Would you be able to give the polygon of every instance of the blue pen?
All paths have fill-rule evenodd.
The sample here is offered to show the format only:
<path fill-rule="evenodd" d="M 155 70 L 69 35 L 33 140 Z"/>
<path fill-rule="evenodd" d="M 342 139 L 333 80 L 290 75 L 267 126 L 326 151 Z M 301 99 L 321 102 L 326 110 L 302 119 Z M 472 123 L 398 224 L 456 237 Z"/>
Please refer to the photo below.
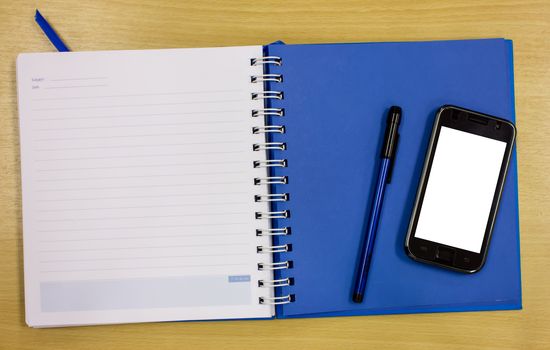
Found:
<path fill-rule="evenodd" d="M 353 301 L 360 304 L 363 300 L 368 272 L 370 263 L 383 201 L 386 184 L 390 183 L 391 179 L 391 174 L 396 152 L 399 135 L 398 130 L 401 118 L 402 112 L 401 108 L 397 106 L 392 106 L 388 113 L 384 144 L 381 154 L 381 162 L 374 196 L 372 200 L 372 205 L 366 235 L 363 243 L 360 262 L 357 273 L 353 295 Z"/>

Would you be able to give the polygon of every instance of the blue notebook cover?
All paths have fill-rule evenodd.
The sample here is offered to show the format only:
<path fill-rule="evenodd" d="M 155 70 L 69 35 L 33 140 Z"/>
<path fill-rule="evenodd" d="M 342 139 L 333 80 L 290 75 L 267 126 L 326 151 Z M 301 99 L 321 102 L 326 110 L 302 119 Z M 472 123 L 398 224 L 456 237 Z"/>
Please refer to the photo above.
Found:
<path fill-rule="evenodd" d="M 288 176 L 289 184 L 272 186 L 273 193 L 290 193 L 290 201 L 273 204 L 276 210 L 290 209 L 291 218 L 275 220 L 275 227 L 291 227 L 292 235 L 275 238 L 275 244 L 291 243 L 293 251 L 275 256 L 277 260 L 293 260 L 293 269 L 277 271 L 277 278 L 294 277 L 294 285 L 277 289 L 279 295 L 295 294 L 295 302 L 277 307 L 277 318 L 299 317 L 506 309 L 521 309 L 518 201 L 516 156 L 514 151 L 504 189 L 486 264 L 480 272 L 472 275 L 462 274 L 415 262 L 405 255 L 404 241 L 432 125 L 438 108 L 447 103 L 514 120 L 512 42 L 504 39 L 482 40 L 419 42 L 310 45 L 270 45 L 265 48 L 267 55 L 282 57 L 282 66 L 269 66 L 269 73 L 283 74 L 283 83 L 267 83 L 267 90 L 284 91 L 284 100 L 270 100 L 268 106 L 285 108 L 285 117 L 272 117 L 271 124 L 285 126 L 286 132 L 272 137 L 273 141 L 285 142 L 288 150 L 271 152 L 272 159 L 288 159 L 288 168 L 274 168 L 272 175 Z M 387 108 L 396 104 L 403 108 L 399 147 L 391 184 L 387 189 L 363 304 L 354 304 L 351 299 L 355 271 L 377 170 Z"/>

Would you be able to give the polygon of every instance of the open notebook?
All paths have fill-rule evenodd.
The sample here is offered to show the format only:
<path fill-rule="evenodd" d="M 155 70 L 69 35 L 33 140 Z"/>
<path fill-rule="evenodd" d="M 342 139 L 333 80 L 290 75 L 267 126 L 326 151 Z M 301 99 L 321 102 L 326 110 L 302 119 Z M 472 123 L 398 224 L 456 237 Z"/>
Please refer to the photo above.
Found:
<path fill-rule="evenodd" d="M 466 276 L 419 264 L 405 257 L 403 241 L 434 111 L 442 104 L 456 104 L 514 120 L 511 43 L 502 39 L 440 42 L 319 45 L 279 45 L 221 48 L 22 54 L 17 60 L 22 170 L 26 321 L 34 327 L 158 321 L 377 314 L 381 313 L 507 309 L 521 308 L 516 165 L 513 157 L 486 266 L 478 275 Z M 385 107 L 399 103 L 404 111 L 399 154 L 383 212 L 364 304 L 351 303 L 352 281 L 377 158 Z"/>
<path fill-rule="evenodd" d="M 27 322 L 32 325 L 51 325 L 255 317 L 272 317 L 273 307 L 258 304 L 258 297 L 271 295 L 271 290 L 257 288 L 257 280 L 271 280 L 271 272 L 257 269 L 258 262 L 270 263 L 271 254 L 257 254 L 257 246 L 270 246 L 269 237 L 256 237 L 256 229 L 269 228 L 269 220 L 255 220 L 255 212 L 268 212 L 267 201 L 255 202 L 254 195 L 268 195 L 267 185 L 255 186 L 254 179 L 267 177 L 266 167 L 253 167 L 253 161 L 265 161 L 265 152 L 254 152 L 251 145 L 261 143 L 265 135 L 251 132 L 258 124 L 258 118 L 251 118 L 251 111 L 263 108 L 263 99 L 251 100 L 251 93 L 263 90 L 262 86 L 251 82 L 250 77 L 262 74 L 262 65 L 251 66 L 249 59 L 262 56 L 262 46 L 218 49 L 202 49 L 23 55 L 18 58 L 24 215 L 25 265 Z"/>

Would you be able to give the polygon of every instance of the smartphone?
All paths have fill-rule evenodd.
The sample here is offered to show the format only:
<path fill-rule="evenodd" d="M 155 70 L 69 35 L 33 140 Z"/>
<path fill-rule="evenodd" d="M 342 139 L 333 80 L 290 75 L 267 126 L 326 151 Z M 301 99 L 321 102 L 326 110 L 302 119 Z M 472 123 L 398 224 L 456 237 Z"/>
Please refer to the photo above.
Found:
<path fill-rule="evenodd" d="M 408 229 L 405 246 L 408 255 L 415 260 L 462 272 L 473 273 L 481 269 L 485 261 L 516 134 L 516 128 L 510 121 L 455 106 L 442 106 L 437 113 Z"/>

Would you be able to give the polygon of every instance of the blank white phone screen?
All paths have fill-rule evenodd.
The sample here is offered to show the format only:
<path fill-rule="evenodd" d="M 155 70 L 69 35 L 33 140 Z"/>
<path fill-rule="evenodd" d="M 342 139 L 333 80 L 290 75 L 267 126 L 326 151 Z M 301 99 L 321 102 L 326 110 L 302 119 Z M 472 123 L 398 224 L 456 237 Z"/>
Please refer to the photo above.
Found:
<path fill-rule="evenodd" d="M 419 217 L 415 237 L 478 253 L 480 252 L 489 216 L 506 147 L 507 143 L 450 128 L 442 126 L 440 132 L 439 137 Z"/>

